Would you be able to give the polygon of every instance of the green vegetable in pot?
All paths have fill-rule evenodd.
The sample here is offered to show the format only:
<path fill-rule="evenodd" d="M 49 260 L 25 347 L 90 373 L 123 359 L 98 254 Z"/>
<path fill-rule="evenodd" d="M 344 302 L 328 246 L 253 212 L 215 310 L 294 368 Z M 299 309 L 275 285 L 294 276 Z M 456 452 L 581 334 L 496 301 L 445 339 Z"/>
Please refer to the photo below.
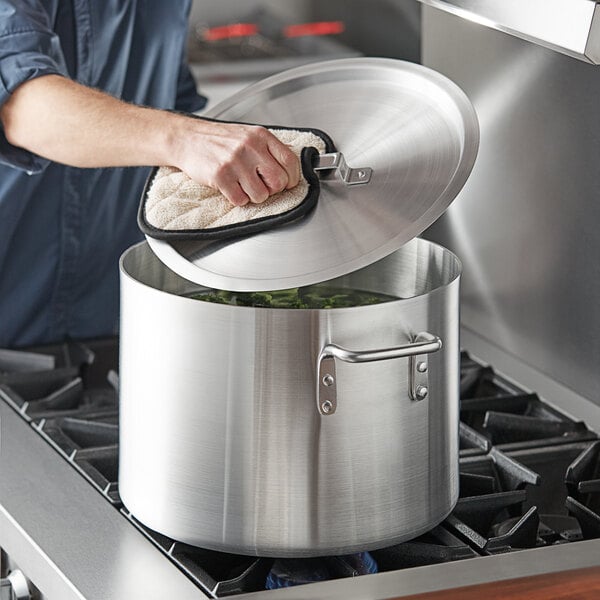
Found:
<path fill-rule="evenodd" d="M 204 301 L 231 305 L 270 308 L 289 308 L 314 309 L 343 308 L 377 304 L 400 299 L 389 295 L 359 290 L 329 287 L 323 283 L 305 287 L 266 292 L 232 292 L 221 290 L 206 290 L 186 295 L 191 298 Z"/>

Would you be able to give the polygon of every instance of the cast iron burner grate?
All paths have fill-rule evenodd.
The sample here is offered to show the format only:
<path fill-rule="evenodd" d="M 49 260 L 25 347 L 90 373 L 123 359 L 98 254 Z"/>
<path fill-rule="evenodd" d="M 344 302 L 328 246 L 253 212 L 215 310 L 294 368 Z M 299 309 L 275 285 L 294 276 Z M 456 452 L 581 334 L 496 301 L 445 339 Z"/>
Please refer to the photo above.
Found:
<path fill-rule="evenodd" d="M 116 338 L 18 351 L 0 349 L 0 399 L 11 405 L 17 412 L 198 586 L 210 596 L 216 598 L 262 590 L 267 586 L 304 583 L 312 578 L 354 576 L 375 570 L 389 571 L 483 556 L 600 537 L 600 440 L 584 423 L 572 420 L 538 398 L 503 379 L 489 366 L 482 365 L 463 352 L 461 357 L 460 495 L 456 508 L 443 523 L 418 538 L 394 546 L 351 557 L 327 557 L 317 564 L 313 558 L 290 561 L 225 554 L 176 542 L 143 526 L 123 507 L 118 494 L 118 342 Z"/>
<path fill-rule="evenodd" d="M 119 376 L 110 367 L 118 364 L 118 348 L 116 340 L 100 340 L 86 345 L 69 343 L 29 352 L 0 350 L 0 397 L 14 408 L 57 450 L 113 504 L 121 505 L 117 489 L 118 469 L 118 401 L 116 388 Z"/>
<path fill-rule="evenodd" d="M 481 435 L 492 445 L 499 449 L 507 451 L 520 448 L 552 445 L 596 438 L 596 434 L 588 429 L 585 423 L 571 419 L 544 402 L 535 393 L 526 393 L 498 377 L 492 368 L 475 362 L 467 353 L 463 352 L 461 356 L 461 376 L 460 387 L 461 407 L 460 414 L 462 423 Z"/>

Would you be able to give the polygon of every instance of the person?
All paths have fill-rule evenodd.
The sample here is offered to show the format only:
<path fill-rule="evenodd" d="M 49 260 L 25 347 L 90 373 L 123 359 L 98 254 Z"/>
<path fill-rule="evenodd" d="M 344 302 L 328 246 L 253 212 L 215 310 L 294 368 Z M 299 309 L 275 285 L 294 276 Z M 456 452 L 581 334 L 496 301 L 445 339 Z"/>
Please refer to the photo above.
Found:
<path fill-rule="evenodd" d="M 185 41 L 191 0 L 101 0 L 0 0 L 0 347 L 20 347 L 116 334 L 118 319 L 118 258 L 125 249 L 142 238 L 136 224 L 137 208 L 149 165 L 169 165 L 179 168 L 196 181 L 217 188 L 233 204 L 260 203 L 270 195 L 298 184 L 301 168 L 295 154 L 262 127 L 214 122 L 183 115 L 200 109 L 205 101 L 198 93 L 185 59 Z"/>

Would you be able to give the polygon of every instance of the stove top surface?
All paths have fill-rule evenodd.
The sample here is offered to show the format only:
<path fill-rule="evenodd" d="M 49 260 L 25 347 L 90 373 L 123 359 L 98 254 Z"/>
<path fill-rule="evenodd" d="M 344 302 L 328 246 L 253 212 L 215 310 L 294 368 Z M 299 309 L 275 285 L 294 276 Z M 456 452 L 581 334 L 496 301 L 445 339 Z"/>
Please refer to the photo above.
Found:
<path fill-rule="evenodd" d="M 55 450 L 115 508 L 206 594 L 215 598 L 298 584 L 473 559 L 600 538 L 600 440 L 586 425 L 565 415 L 535 395 L 522 390 L 463 352 L 461 356 L 460 496 L 455 510 L 444 522 L 419 538 L 388 548 L 346 557 L 325 557 L 321 559 L 285 559 L 239 556 L 203 549 L 176 542 L 144 527 L 122 505 L 118 492 L 118 339 L 106 339 L 19 351 L 0 349 L 0 399 L 10 406 Z"/>

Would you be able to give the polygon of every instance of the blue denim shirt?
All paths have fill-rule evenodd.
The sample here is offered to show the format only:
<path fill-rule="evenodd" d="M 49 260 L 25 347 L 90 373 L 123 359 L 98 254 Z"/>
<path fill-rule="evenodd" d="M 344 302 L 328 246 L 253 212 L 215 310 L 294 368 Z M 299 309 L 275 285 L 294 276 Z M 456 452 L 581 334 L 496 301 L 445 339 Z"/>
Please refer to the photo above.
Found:
<path fill-rule="evenodd" d="M 147 172 L 147 168 L 78 169 L 56 164 L 9 144 L 0 126 L 0 347 L 19 346 L 107 335 L 118 331 L 118 259 L 123 250 L 142 238 L 136 224 L 136 210 Z M 0 106 L 22 82 L 47 74 L 61 74 L 133 103 L 168 109 L 195 111 L 205 102 L 198 94 L 184 59 L 189 0 L 0 0 Z"/>

